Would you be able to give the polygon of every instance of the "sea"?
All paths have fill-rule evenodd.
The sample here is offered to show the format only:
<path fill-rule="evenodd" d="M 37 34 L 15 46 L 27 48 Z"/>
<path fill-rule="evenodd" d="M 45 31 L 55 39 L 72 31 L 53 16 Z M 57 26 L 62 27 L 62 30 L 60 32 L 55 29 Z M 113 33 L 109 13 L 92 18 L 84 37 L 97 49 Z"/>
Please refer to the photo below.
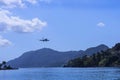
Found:
<path fill-rule="evenodd" d="M 106 68 L 108 67 L 104 68 L 105 67 L 101 68 L 21 68 L 17 70 L 0 70 L 0 80 L 120 80 L 120 68 Z"/>

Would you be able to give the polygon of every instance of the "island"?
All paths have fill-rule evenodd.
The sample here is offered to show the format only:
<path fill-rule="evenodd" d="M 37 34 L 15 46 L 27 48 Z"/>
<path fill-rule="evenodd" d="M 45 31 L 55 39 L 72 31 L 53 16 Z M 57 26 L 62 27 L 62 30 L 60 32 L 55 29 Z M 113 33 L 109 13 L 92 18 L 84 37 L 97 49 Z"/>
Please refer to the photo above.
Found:
<path fill-rule="evenodd" d="M 14 68 L 9 65 L 7 65 L 6 61 L 2 61 L 2 63 L 0 63 L 0 70 L 15 70 L 19 68 Z"/>

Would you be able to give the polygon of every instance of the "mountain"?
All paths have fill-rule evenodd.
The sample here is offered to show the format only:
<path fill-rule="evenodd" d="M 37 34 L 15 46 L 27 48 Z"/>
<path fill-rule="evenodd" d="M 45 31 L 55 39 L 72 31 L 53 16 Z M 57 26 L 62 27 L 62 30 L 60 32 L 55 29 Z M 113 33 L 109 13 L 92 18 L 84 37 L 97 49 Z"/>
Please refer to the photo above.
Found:
<path fill-rule="evenodd" d="M 92 56 L 86 55 L 81 58 L 82 57 L 76 58 L 74 59 L 69 61 L 66 65 L 63 66 L 68 67 L 120 67 L 120 43 L 118 43 L 112 48 L 110 48 L 104 51 L 98 52 L 95 54 L 90 55 Z"/>
<path fill-rule="evenodd" d="M 87 49 L 83 52 L 83 57 L 85 55 L 89 55 L 89 56 L 95 53 L 100 52 L 103 50 L 104 51 L 108 49 L 108 46 L 107 46 L 103 44 L 100 45 L 96 47 L 92 47 Z"/>
<path fill-rule="evenodd" d="M 67 62 L 68 60 L 76 58 L 78 56 L 80 56 L 80 53 L 77 51 L 61 52 L 46 48 L 42 48 L 44 49 L 41 49 L 34 51 L 27 52 L 23 54 L 23 55 L 18 58 L 15 59 L 8 62 L 8 64 L 14 67 L 56 67 L 61 66 Z"/>
<path fill-rule="evenodd" d="M 17 58 L 13 60 L 8 61 L 7 64 L 8 64 L 14 67 L 26 68 L 33 67 L 58 67 L 62 66 L 68 62 L 69 60 L 79 57 L 86 55 L 84 54 L 88 55 L 92 55 L 93 53 L 100 52 L 102 50 L 107 50 L 108 48 L 107 46 L 103 45 L 99 45 L 99 46 L 87 49 L 86 51 L 81 50 L 79 51 L 72 51 L 62 52 L 47 48 L 45 48 L 34 51 L 25 52 L 24 54 Z"/>

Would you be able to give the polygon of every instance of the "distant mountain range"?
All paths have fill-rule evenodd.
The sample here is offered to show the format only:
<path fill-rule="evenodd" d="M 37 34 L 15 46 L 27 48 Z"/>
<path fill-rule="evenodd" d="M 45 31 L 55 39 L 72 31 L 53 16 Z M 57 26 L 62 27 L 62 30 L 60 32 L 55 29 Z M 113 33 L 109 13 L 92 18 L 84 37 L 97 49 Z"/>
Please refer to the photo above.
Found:
<path fill-rule="evenodd" d="M 107 50 L 109 48 L 105 45 L 100 45 L 96 47 L 88 48 L 87 50 L 83 51 L 84 50 L 76 51 L 72 51 L 62 52 L 47 48 L 40 49 L 35 51 L 31 51 L 23 53 L 24 54 L 19 57 L 13 60 L 8 61 L 7 64 L 11 65 L 13 67 L 19 68 L 23 68 L 38 67 L 60 67 L 67 63 L 68 61 L 75 58 L 84 56 L 85 55 L 91 55 L 98 52 Z"/>
<path fill-rule="evenodd" d="M 120 67 L 120 43 L 118 43 L 112 48 L 110 48 L 105 51 L 102 51 L 89 56 L 88 55 L 82 56 L 84 57 L 80 57 L 70 60 L 66 65 L 65 63 L 64 67 Z"/>

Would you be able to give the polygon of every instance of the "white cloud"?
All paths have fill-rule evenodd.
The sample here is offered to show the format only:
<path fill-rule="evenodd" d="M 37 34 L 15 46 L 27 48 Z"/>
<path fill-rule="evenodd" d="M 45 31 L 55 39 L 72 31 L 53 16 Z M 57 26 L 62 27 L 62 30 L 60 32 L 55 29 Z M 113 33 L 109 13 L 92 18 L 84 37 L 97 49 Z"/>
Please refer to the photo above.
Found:
<path fill-rule="evenodd" d="M 23 7 L 24 5 L 23 0 L 0 0 L 0 3 L 5 7 L 12 8 L 18 6 Z"/>
<path fill-rule="evenodd" d="M 99 22 L 97 25 L 97 26 L 102 27 L 106 26 L 105 25 L 103 22 Z"/>
<path fill-rule="evenodd" d="M 0 37 L 0 47 L 4 47 L 8 46 L 12 44 L 9 40 L 5 39 L 1 36 Z"/>
<path fill-rule="evenodd" d="M 33 18 L 32 20 L 27 20 L 19 18 L 21 17 L 16 16 L 12 16 L 12 12 L 11 14 L 8 10 L 0 10 L 0 31 L 8 31 L 23 32 L 33 32 L 37 30 L 41 30 L 43 27 L 47 25 L 47 23 L 42 21 L 41 20 L 37 18 Z"/>
<path fill-rule="evenodd" d="M 22 7 L 26 6 L 26 3 L 35 4 L 39 2 L 43 2 L 50 3 L 52 1 L 50 0 L 0 0 L 0 4 L 1 4 L 3 8 L 9 8 Z"/>
<path fill-rule="evenodd" d="M 49 0 L 0 0 L 0 32 L 15 31 L 13 32 L 27 33 L 32 32 L 39 31 L 48 24 L 46 23 L 48 22 L 42 21 L 38 18 L 34 18 L 30 20 L 28 19 L 23 19 L 18 16 L 15 16 L 9 11 L 7 9 L 11 8 L 15 9 L 14 8 L 18 7 L 22 8 L 27 6 L 27 4 L 37 4 L 39 2 L 47 2 L 48 4 Z M 9 40 L 6 39 L 1 36 L 0 37 L 0 47 L 3 47 L 8 46 L 12 44 Z"/>

